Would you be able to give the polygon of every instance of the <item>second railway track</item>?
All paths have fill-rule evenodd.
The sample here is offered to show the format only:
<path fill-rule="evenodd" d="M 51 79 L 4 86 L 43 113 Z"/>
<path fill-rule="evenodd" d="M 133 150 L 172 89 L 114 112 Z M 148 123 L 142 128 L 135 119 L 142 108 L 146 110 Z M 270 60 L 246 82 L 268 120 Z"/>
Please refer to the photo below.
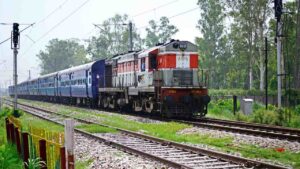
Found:
<path fill-rule="evenodd" d="M 234 121 L 215 119 L 207 118 L 205 118 L 200 121 L 191 121 L 177 120 L 175 121 L 190 124 L 196 126 L 213 129 L 229 131 L 232 132 L 245 134 L 272 138 L 285 140 L 294 141 L 300 142 L 300 130 L 298 129 L 282 127 L 276 126 L 259 124 L 253 123 Z"/>
<path fill-rule="evenodd" d="M 246 122 L 237 121 L 225 120 L 209 118 L 205 118 L 189 120 L 167 119 L 163 119 L 152 116 L 151 116 L 146 115 L 141 117 L 149 118 L 154 120 L 169 121 L 173 121 L 181 123 L 183 123 L 191 125 L 198 127 L 217 130 L 228 131 L 230 132 L 243 134 L 270 138 L 284 140 L 300 142 L 300 129 L 290 128 L 277 126 Z M 135 114 L 130 113 L 124 113 L 124 114 L 129 115 L 140 116 Z M 23 105 L 30 106 L 32 105 L 24 104 Z M 12 101 L 10 100 L 5 100 L 8 101 Z"/>
<path fill-rule="evenodd" d="M 95 122 L 72 117 L 67 115 L 63 115 L 55 112 L 36 107 L 23 104 L 19 104 L 21 109 L 28 113 L 32 114 L 46 120 L 61 124 L 61 120 L 65 118 L 72 118 L 80 123 L 95 124 L 116 129 L 120 133 L 116 135 L 105 135 L 107 136 L 100 135 L 100 136 L 76 129 L 76 131 L 94 138 L 99 139 L 111 145 L 136 154 L 164 163 L 172 167 L 177 168 L 215 168 L 213 169 L 222 168 L 286 168 L 281 166 L 253 160 L 235 156 L 215 151 L 189 146 L 182 144 L 153 137 L 142 134 L 105 125 L 100 124 Z"/>

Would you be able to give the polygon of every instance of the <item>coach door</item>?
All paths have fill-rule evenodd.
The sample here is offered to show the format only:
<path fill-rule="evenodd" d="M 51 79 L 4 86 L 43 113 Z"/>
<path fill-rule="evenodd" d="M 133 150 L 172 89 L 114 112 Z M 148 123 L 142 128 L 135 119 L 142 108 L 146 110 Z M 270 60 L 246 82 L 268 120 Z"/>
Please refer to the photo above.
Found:
<path fill-rule="evenodd" d="M 85 82 L 86 94 L 87 97 L 89 97 L 88 87 L 89 79 L 89 70 L 86 70 L 85 73 L 85 80 L 86 78 Z"/>

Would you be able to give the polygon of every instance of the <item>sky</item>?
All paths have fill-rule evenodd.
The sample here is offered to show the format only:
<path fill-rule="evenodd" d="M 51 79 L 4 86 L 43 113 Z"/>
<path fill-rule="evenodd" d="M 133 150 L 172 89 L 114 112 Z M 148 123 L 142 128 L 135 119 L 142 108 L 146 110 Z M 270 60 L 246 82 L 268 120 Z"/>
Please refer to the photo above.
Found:
<path fill-rule="evenodd" d="M 27 24 L 35 23 L 36 24 L 21 33 L 21 40 L 18 58 L 18 82 L 28 79 L 30 69 L 32 78 L 38 77 L 40 71 L 39 64 L 40 63 L 36 55 L 38 54 L 40 50 L 44 50 L 49 40 L 54 38 L 63 39 L 75 38 L 82 39 L 87 39 L 98 34 L 99 30 L 92 25 L 95 23 L 100 23 L 116 14 L 128 14 L 131 21 L 135 24 L 138 29 L 138 33 L 145 37 L 145 27 L 151 19 L 158 20 L 162 16 L 172 17 L 169 21 L 179 29 L 179 32 L 172 38 L 177 39 L 188 40 L 194 42 L 195 38 L 201 36 L 200 30 L 196 28 L 197 23 L 200 18 L 200 10 L 197 6 L 197 0 L 0 0 L 0 23 L 10 23 L 17 22 L 25 25 L 20 25 L 19 29 L 21 30 L 28 26 Z M 13 83 L 12 79 L 13 73 L 13 52 L 10 48 L 10 40 L 5 43 L 0 45 L 0 88 Z M 6 25 L 0 24 L 0 42 L 11 36 L 12 25 Z"/>

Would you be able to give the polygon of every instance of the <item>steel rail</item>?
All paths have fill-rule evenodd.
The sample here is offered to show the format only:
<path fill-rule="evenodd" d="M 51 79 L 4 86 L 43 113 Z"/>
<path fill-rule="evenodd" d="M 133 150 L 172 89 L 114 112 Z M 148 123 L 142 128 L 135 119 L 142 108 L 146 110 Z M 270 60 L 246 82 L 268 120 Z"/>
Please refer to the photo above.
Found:
<path fill-rule="evenodd" d="M 192 121 L 178 120 L 174 120 L 174 121 L 200 127 L 206 128 L 210 128 L 218 130 L 222 130 L 239 133 L 258 136 L 285 140 L 294 141 L 300 142 L 300 137 L 299 130 L 297 129 L 287 128 L 283 128 L 276 126 L 264 125 L 241 122 L 212 119 L 201 119 L 201 121 Z"/>
<path fill-rule="evenodd" d="M 268 131 L 275 131 L 279 133 L 287 133 L 300 136 L 300 129 L 291 128 L 278 126 L 272 125 L 262 124 L 246 122 L 237 121 L 225 120 L 209 118 L 203 118 L 205 119 L 200 119 L 204 122 L 208 122 L 220 124 L 225 125 L 229 125 L 241 127 L 253 128 L 256 129 Z"/>
<path fill-rule="evenodd" d="M 121 132 L 126 133 L 130 135 L 146 139 L 152 140 L 159 143 L 167 145 L 172 146 L 192 152 L 209 156 L 226 161 L 232 162 L 237 164 L 247 166 L 245 167 L 266 168 L 282 169 L 286 168 L 286 167 L 253 160 L 241 157 L 231 155 L 224 153 L 191 146 L 186 145 L 163 139 L 150 136 L 122 129 L 106 125 L 94 122 L 89 120 L 85 120 L 78 118 L 77 118 L 63 114 L 57 113 L 56 112 L 37 107 L 24 104 L 20 103 L 17 104 L 30 108 L 34 109 L 51 114 L 54 114 L 68 118 L 72 118 L 80 122 L 99 125 L 105 127 L 113 128 Z M 164 159 L 161 159 L 148 153 L 148 157 L 155 159 L 162 162 L 166 164 L 169 162 L 171 163 L 167 165 L 175 166 L 173 167 L 181 165 L 179 168 L 189 168 L 186 166 L 181 166 L 183 165 L 177 163 L 175 164 L 171 164 L 175 162 Z M 117 145 L 118 143 L 113 142 L 109 141 L 108 143 L 110 143 L 122 148 L 122 147 L 128 150 L 129 151 L 139 151 L 137 150 L 131 150 L 131 148 L 123 145 Z M 91 137 L 100 137 L 94 135 Z M 133 152 L 136 153 L 140 154 L 140 152 Z M 77 129 L 75 130 L 83 133 Z M 26 112 L 31 113 L 29 112 L 25 110 Z M 7 100 L 11 102 L 13 101 Z M 50 120 L 49 118 L 48 121 Z"/>

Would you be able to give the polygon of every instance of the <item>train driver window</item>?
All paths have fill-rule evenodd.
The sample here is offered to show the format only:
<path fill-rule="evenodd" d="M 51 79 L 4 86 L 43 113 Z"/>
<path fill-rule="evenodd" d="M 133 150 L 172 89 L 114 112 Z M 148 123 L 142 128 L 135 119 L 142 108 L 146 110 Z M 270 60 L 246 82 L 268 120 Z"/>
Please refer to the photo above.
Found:
<path fill-rule="evenodd" d="M 155 54 L 151 54 L 150 52 L 149 56 L 150 62 L 149 68 L 152 69 L 156 69 L 157 67 L 157 55 Z"/>
<path fill-rule="evenodd" d="M 143 58 L 141 58 L 141 71 L 145 71 L 145 65 L 146 67 L 145 62 L 145 57 Z"/>

